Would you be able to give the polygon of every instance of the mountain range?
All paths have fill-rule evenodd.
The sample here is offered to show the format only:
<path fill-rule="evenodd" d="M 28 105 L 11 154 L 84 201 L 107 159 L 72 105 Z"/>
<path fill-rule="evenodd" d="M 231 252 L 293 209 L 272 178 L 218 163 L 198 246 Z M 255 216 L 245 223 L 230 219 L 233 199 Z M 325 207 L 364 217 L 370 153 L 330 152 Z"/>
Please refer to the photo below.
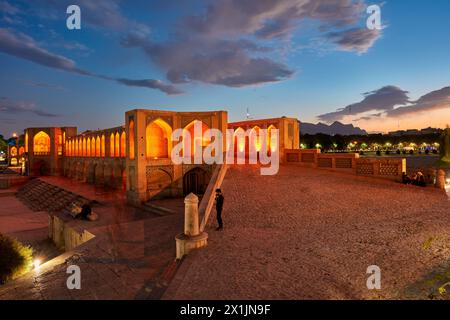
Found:
<path fill-rule="evenodd" d="M 351 124 L 344 124 L 340 122 L 336 121 L 330 125 L 322 123 L 315 124 L 303 122 L 300 122 L 300 132 L 303 136 L 303 134 L 310 134 L 312 135 L 320 133 L 330 135 L 367 135 L 368 133 L 364 130 L 358 127 L 356 127 Z"/>

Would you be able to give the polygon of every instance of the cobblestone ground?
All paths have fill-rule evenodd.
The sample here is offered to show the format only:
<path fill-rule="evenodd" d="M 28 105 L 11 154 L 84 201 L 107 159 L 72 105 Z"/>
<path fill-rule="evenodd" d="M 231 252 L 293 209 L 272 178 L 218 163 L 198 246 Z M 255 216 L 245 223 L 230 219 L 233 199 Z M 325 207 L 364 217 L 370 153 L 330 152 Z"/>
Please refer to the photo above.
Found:
<path fill-rule="evenodd" d="M 92 190 L 91 186 L 67 181 L 61 178 L 46 178 L 47 181 L 95 199 L 101 203 L 93 208 L 100 218 L 98 222 L 73 221 L 75 227 L 89 230 L 96 237 L 86 243 L 43 264 L 40 269 L 33 270 L 20 278 L 0 287 L 0 300 L 35 299 L 58 300 L 80 299 L 84 300 L 107 299 L 159 299 L 176 271 L 175 256 L 175 235 L 183 231 L 183 214 L 179 212 L 165 216 L 159 216 L 149 213 L 135 212 L 136 210 L 127 206 L 113 193 Z M 0 231 L 34 245 L 38 241 L 48 237 L 48 215 L 44 212 L 33 212 L 12 195 L 0 198 Z M 67 269 L 72 264 L 81 268 L 81 290 L 69 290 L 66 283 L 68 278 Z M 180 207 L 176 202 L 172 207 Z M 183 202 L 179 199 L 174 201 Z"/>
<path fill-rule="evenodd" d="M 450 280 L 450 202 L 444 194 L 433 188 L 426 189 L 385 181 L 290 166 L 281 167 L 278 176 L 260 176 L 258 167 L 236 166 L 229 169 L 222 187 L 225 197 L 224 214 L 225 231 L 215 232 L 214 213 L 207 231 L 210 235 L 208 246 L 187 257 L 164 297 L 168 299 L 366 299 L 429 298 L 431 293 L 435 295 L 439 286 Z M 366 286 L 366 270 L 369 265 L 379 265 L 382 273 L 382 289 L 378 291 L 369 291 Z M 436 270 L 447 273 L 442 276 L 431 276 Z M 436 281 L 427 282 L 430 277 Z"/>

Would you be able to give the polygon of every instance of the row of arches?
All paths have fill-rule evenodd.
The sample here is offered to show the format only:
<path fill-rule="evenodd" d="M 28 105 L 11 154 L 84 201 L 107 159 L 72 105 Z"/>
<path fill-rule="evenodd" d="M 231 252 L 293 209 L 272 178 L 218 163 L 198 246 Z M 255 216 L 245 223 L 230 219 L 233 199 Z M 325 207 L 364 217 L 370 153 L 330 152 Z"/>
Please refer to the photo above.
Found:
<path fill-rule="evenodd" d="M 261 151 L 263 142 L 261 130 L 262 129 L 258 126 L 251 127 L 248 135 L 242 127 L 238 127 L 234 132 L 234 142 L 235 152 L 242 152 L 250 150 L 250 144 L 252 141 L 254 145 L 252 146 L 257 152 Z M 278 129 L 273 125 L 267 126 L 265 139 L 266 147 L 267 152 L 274 152 L 278 148 L 277 141 L 274 131 Z M 226 151 L 228 151 L 231 146 L 228 143 Z M 255 140 L 251 141 L 250 138 L 253 134 Z"/>
<path fill-rule="evenodd" d="M 22 156 L 25 152 L 25 148 L 22 146 L 18 148 L 19 147 L 13 146 L 10 149 L 10 156 L 13 157 Z"/>
<path fill-rule="evenodd" d="M 114 132 L 107 136 L 104 134 L 92 136 L 82 136 L 71 139 L 68 140 L 66 144 L 66 155 L 70 157 L 122 157 L 126 157 L 126 134 L 124 130 L 122 133 Z M 107 144 L 109 147 L 108 155 L 106 148 Z"/>
<path fill-rule="evenodd" d="M 168 158 L 172 150 L 172 144 L 170 138 L 172 134 L 172 129 L 170 125 L 162 119 L 158 118 L 147 125 L 146 130 L 146 155 L 148 159 Z M 203 122 L 198 120 L 194 120 L 183 129 L 185 133 L 182 137 L 183 141 L 188 141 L 184 138 L 188 132 L 191 138 L 190 145 L 191 154 L 195 154 L 196 149 L 199 145 L 203 148 L 211 142 L 209 138 L 205 137 L 205 132 L 209 129 L 208 125 Z M 249 149 L 250 140 L 249 135 L 241 126 L 234 131 L 234 144 L 235 152 L 242 152 Z M 266 143 L 268 152 L 274 152 L 278 146 L 275 137 L 274 132 L 277 128 L 273 125 L 269 125 L 266 132 Z M 261 129 L 259 126 L 255 126 L 250 129 L 250 134 L 255 134 L 254 146 L 255 150 L 259 152 L 262 146 L 262 138 L 260 133 Z M 196 125 L 201 126 L 201 137 L 195 137 L 194 133 Z M 226 147 L 227 152 L 231 147 L 230 142 Z M 131 122 L 130 120 L 130 134 L 131 132 Z"/>
<path fill-rule="evenodd" d="M 109 162 L 87 160 L 75 161 L 70 161 L 65 164 L 64 171 L 65 176 L 79 181 L 104 187 L 108 187 L 125 190 L 126 186 L 126 171 L 123 163 Z"/>

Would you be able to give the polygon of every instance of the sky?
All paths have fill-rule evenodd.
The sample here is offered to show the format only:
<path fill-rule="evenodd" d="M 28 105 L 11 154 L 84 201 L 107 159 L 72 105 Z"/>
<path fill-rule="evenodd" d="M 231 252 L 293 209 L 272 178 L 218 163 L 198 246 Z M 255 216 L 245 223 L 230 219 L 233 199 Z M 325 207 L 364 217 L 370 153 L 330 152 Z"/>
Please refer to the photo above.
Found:
<path fill-rule="evenodd" d="M 230 122 L 246 119 L 247 108 L 252 118 L 295 117 L 303 122 L 350 123 L 372 132 L 384 132 L 402 129 L 433 127 L 445 127 L 450 121 L 450 0 L 387 0 L 383 1 L 337 0 L 160 0 L 143 1 L 97 0 L 45 0 L 27 1 L 0 0 L 0 135 L 9 136 L 28 127 L 53 126 L 78 126 L 79 132 L 123 125 L 125 111 L 138 108 L 186 111 L 227 110 Z M 69 30 L 65 21 L 70 15 L 66 11 L 70 4 L 78 5 L 81 12 L 81 29 Z M 371 5 L 379 5 L 382 29 L 370 30 L 366 25 L 369 15 L 366 9 Z"/>

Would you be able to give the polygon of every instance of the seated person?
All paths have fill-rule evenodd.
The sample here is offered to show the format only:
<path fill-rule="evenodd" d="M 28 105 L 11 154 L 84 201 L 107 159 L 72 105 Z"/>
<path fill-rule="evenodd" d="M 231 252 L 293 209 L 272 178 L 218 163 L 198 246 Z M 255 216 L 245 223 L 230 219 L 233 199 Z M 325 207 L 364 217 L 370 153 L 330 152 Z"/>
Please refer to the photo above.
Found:
<path fill-rule="evenodd" d="M 411 179 L 404 171 L 402 174 L 402 183 L 405 184 L 411 184 Z"/>

